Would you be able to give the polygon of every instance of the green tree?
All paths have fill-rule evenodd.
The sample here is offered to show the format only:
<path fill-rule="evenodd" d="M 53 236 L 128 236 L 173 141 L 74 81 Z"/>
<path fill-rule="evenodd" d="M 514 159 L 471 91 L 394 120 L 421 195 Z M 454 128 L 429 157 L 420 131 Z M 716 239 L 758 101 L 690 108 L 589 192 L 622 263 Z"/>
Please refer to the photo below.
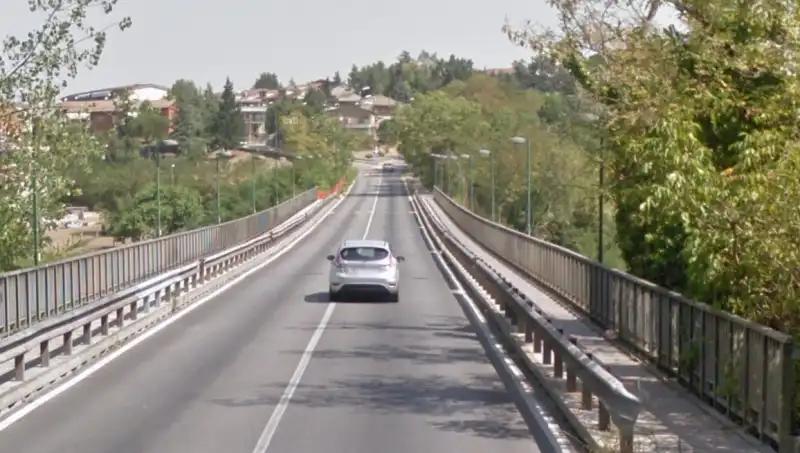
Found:
<path fill-rule="evenodd" d="M 252 88 L 259 89 L 277 89 L 281 86 L 278 78 L 276 74 L 268 72 L 264 72 L 259 75 L 254 84 Z"/>
<path fill-rule="evenodd" d="M 181 79 L 174 83 L 170 90 L 170 95 L 177 105 L 177 116 L 174 122 L 171 137 L 179 143 L 182 150 L 191 156 L 202 157 L 205 153 L 209 141 L 208 132 L 210 119 L 207 105 L 198 86 L 189 80 Z"/>
<path fill-rule="evenodd" d="M 118 239 L 131 239 L 135 241 L 155 236 L 159 207 L 155 185 L 151 184 L 143 189 L 125 204 L 121 210 L 109 214 L 107 233 Z M 161 200 L 160 205 L 162 228 L 166 234 L 195 228 L 199 226 L 203 217 L 203 206 L 201 196 L 195 191 L 179 185 L 170 185 L 161 188 Z"/>
<path fill-rule="evenodd" d="M 312 114 L 320 114 L 323 110 L 327 101 L 326 95 L 320 90 L 315 89 L 311 88 L 307 92 L 303 100 L 306 106 Z"/>
<path fill-rule="evenodd" d="M 158 141 L 165 139 L 169 133 L 170 123 L 168 118 L 162 115 L 160 111 L 152 106 L 151 102 L 145 101 L 140 106 L 135 117 L 130 124 L 130 131 L 133 136 L 141 140 L 142 146 L 149 147 L 154 147 Z"/>
<path fill-rule="evenodd" d="M 123 30 L 131 26 L 130 18 L 124 18 L 103 29 L 95 28 L 86 17 L 89 11 L 95 9 L 107 14 L 114 10 L 116 0 L 65 0 L 58 2 L 32 2 L 30 10 L 42 22 L 23 36 L 7 36 L 3 42 L 0 69 L 0 130 L 3 134 L 2 145 L 5 151 L 0 159 L 0 166 L 15 171 L 5 173 L 0 193 L 0 222 L 3 226 L 0 235 L 0 268 L 9 269 L 22 260 L 33 256 L 34 242 L 38 240 L 40 247 L 45 243 L 44 231 L 54 225 L 42 220 L 57 218 L 63 208 L 62 198 L 74 190 L 73 181 L 65 176 L 70 169 L 85 167 L 92 157 L 102 154 L 102 144 L 84 128 L 71 122 L 58 106 L 60 91 L 76 76 L 79 67 L 96 66 L 106 42 L 107 31 L 115 27 Z M 35 193 L 38 203 L 38 212 L 32 212 L 32 198 Z M 41 235 L 34 236 L 34 225 L 38 225 Z"/>
<path fill-rule="evenodd" d="M 234 149 L 238 147 L 244 135 L 244 126 L 239 108 L 236 102 L 233 83 L 228 77 L 225 83 L 222 95 L 212 124 L 212 128 L 214 136 L 214 145 L 219 148 L 230 149 Z"/>
<path fill-rule="evenodd" d="M 800 127 L 794 116 L 799 81 L 788 68 L 794 67 L 798 23 L 794 4 L 787 2 L 767 2 L 754 9 L 723 1 L 654 2 L 640 15 L 626 3 L 613 1 L 602 6 L 611 10 L 602 15 L 565 13 L 569 11 L 592 11 L 598 7 L 583 0 L 559 0 L 553 4 L 562 11 L 560 31 L 511 31 L 511 37 L 568 68 L 580 85 L 604 106 L 602 118 L 609 144 L 609 168 L 613 173 L 613 195 L 619 207 L 618 224 L 625 256 L 636 274 L 787 332 L 800 335 L 800 304 L 796 303 L 800 287 L 795 276 L 800 260 L 794 251 L 800 216 L 796 207 L 800 201 L 800 159 L 796 150 Z M 660 27 L 653 21 L 660 8 L 671 5 L 681 11 L 682 27 Z M 603 21 L 601 17 L 638 17 L 624 22 Z M 607 30 L 608 40 L 585 30 Z"/>

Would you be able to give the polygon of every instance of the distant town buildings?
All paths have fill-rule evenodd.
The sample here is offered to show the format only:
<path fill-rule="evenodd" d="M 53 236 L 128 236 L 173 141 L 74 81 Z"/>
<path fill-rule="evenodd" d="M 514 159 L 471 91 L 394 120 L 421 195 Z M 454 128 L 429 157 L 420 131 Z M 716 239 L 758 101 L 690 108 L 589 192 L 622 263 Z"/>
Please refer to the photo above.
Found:
<path fill-rule="evenodd" d="M 345 85 L 330 87 L 330 95 L 325 110 L 326 114 L 338 118 L 345 129 L 368 134 L 376 136 L 378 127 L 383 120 L 393 117 L 400 103 L 388 97 L 379 95 L 363 97 Z M 266 126 L 267 110 L 272 103 L 284 97 L 298 100 L 302 100 L 310 89 L 323 89 L 325 81 L 318 80 L 311 82 L 279 90 L 252 89 L 242 91 L 237 94 L 237 102 L 240 108 L 245 126 L 245 142 L 250 143 L 266 143 L 268 139 Z"/>
<path fill-rule="evenodd" d="M 69 119 L 87 124 L 92 132 L 104 132 L 113 128 L 122 112 L 122 100 L 126 99 L 130 107 L 134 109 L 146 101 L 160 111 L 162 115 L 171 120 L 175 118 L 177 110 L 174 100 L 170 99 L 168 87 L 155 84 L 141 83 L 87 91 L 67 95 L 61 98 L 61 106 Z M 345 85 L 330 87 L 330 96 L 325 107 L 325 114 L 338 119 L 346 129 L 369 134 L 375 136 L 381 122 L 394 116 L 396 110 L 403 105 L 390 98 L 379 95 L 363 97 Z M 248 89 L 236 93 L 236 98 L 245 126 L 245 135 L 244 139 L 245 143 L 262 144 L 267 142 L 268 137 L 266 125 L 267 111 L 270 105 L 280 99 L 290 98 L 301 101 L 311 89 L 324 90 L 325 80 L 318 80 L 302 84 L 278 89 Z M 2 140 L 3 132 L 11 127 L 13 123 L 0 124 L 0 140 Z"/>
<path fill-rule="evenodd" d="M 172 121 L 177 113 L 177 109 L 173 100 L 169 99 L 169 87 L 153 84 L 135 84 L 130 85 L 106 88 L 63 96 L 61 106 L 69 118 L 75 121 L 87 122 L 92 132 L 104 132 L 113 128 L 122 110 L 121 100 L 127 96 L 130 107 L 135 108 L 147 101 L 163 115 Z"/>

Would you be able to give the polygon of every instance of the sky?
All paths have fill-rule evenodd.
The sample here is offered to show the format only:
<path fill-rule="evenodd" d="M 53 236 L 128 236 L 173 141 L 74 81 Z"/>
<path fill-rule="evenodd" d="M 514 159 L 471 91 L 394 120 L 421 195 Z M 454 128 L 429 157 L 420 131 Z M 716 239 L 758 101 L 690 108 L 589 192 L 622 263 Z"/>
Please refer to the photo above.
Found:
<path fill-rule="evenodd" d="M 391 62 L 405 49 L 415 58 L 421 50 L 472 59 L 478 68 L 508 67 L 513 60 L 529 58 L 531 51 L 513 45 L 500 30 L 505 23 L 520 24 L 527 20 L 555 26 L 555 15 L 543 0 L 406 0 L 400 3 L 381 0 L 290 0 L 121 0 L 112 16 L 95 18 L 96 25 L 102 27 L 126 15 L 132 19 L 134 26 L 123 32 L 112 30 L 99 66 L 91 70 L 83 70 L 65 92 L 76 92 L 139 83 L 154 83 L 168 86 L 181 77 L 204 85 L 209 82 L 218 90 L 229 76 L 238 89 L 249 88 L 261 72 L 275 72 L 284 83 L 293 78 L 298 83 L 333 75 L 338 69 L 345 79 L 352 64 L 363 65 L 380 60 Z M 3 34 L 21 36 L 41 25 L 41 18 L 27 11 L 27 0 L 5 0 L 0 25 Z"/>

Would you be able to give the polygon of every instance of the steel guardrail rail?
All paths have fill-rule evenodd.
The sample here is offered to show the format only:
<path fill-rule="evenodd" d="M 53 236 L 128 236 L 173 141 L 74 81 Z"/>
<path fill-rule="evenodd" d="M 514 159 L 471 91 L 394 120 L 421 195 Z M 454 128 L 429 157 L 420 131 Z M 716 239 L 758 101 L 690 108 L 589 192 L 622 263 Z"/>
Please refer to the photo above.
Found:
<path fill-rule="evenodd" d="M 227 250 L 202 258 L 95 300 L 92 304 L 77 308 L 53 320 L 46 325 L 27 329 L 0 340 L 0 365 L 13 361 L 12 384 L 0 387 L 0 411 L 25 399 L 63 376 L 62 368 L 79 367 L 91 358 L 73 356 L 73 348 L 80 345 L 93 346 L 95 341 L 105 342 L 106 350 L 122 340 L 114 336 L 131 327 L 137 330 L 124 333 L 129 336 L 145 329 L 189 303 L 182 297 L 223 274 L 275 246 L 277 242 L 287 237 L 328 205 L 334 197 L 329 197 L 310 211 L 256 238 Z M 51 367 L 51 361 L 57 357 L 67 362 Z M 28 373 L 36 364 L 37 375 L 28 380 Z M 136 323 L 140 316 L 145 316 L 146 325 L 140 326 Z M 95 357 L 101 353 L 88 348 L 85 352 Z M 52 347 L 54 340 L 60 340 L 60 347 Z M 75 337 L 75 331 L 83 333 Z"/>
<path fill-rule="evenodd" d="M 313 188 L 281 204 L 243 218 L 186 232 L 181 232 L 155 239 L 139 242 L 35 267 L 0 274 L 0 339 L 86 306 L 104 297 L 168 271 L 179 268 L 202 257 L 217 253 L 258 236 L 286 220 L 315 201 L 317 197 L 317 188 Z"/>
<path fill-rule="evenodd" d="M 583 410 L 592 410 L 592 394 L 601 402 L 597 408 L 602 430 L 610 430 L 609 421 L 619 430 L 621 452 L 632 452 L 634 427 L 643 406 L 638 397 L 626 389 L 622 382 L 593 357 L 577 346 L 574 339 L 566 336 L 552 325 L 549 320 L 535 310 L 532 303 L 516 291 L 502 276 L 450 234 L 431 213 L 425 203 L 415 200 L 423 222 L 438 244 L 440 253 L 459 272 L 468 273 L 477 279 L 484 289 L 495 296 L 495 301 L 500 304 L 504 312 L 524 335 L 525 342 L 533 344 L 534 351 L 542 353 L 545 365 L 553 365 L 555 378 L 564 379 L 567 392 L 582 392 Z M 471 288 L 471 293 L 482 302 L 485 308 L 489 307 L 489 303 L 474 282 L 464 278 L 461 282 Z M 563 412 L 569 410 L 558 405 Z M 470 270 L 478 271 L 473 275 Z M 558 395 L 550 396 L 559 399 Z"/>
<path fill-rule="evenodd" d="M 592 319 L 603 328 L 612 332 L 635 352 L 672 376 L 693 394 L 757 438 L 783 453 L 795 452 L 795 346 L 790 336 L 688 298 L 647 281 L 604 265 L 570 250 L 527 235 L 476 215 L 437 188 L 433 190 L 434 200 L 461 230 L 496 257 L 521 272 L 538 285 L 548 290 Z"/>

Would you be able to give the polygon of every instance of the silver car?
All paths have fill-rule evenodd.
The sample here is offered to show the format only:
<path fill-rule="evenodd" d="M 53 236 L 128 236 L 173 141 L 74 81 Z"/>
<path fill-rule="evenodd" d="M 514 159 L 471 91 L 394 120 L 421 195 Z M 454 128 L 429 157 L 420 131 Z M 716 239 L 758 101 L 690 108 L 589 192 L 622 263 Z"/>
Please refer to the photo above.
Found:
<path fill-rule="evenodd" d="M 400 276 L 398 262 L 404 261 L 404 257 L 394 255 L 390 245 L 387 241 L 369 240 L 349 240 L 342 243 L 335 255 L 330 255 L 326 258 L 331 261 L 329 295 L 331 301 L 340 301 L 345 294 L 376 294 L 386 296 L 393 302 L 399 302 L 399 288 Z"/>

